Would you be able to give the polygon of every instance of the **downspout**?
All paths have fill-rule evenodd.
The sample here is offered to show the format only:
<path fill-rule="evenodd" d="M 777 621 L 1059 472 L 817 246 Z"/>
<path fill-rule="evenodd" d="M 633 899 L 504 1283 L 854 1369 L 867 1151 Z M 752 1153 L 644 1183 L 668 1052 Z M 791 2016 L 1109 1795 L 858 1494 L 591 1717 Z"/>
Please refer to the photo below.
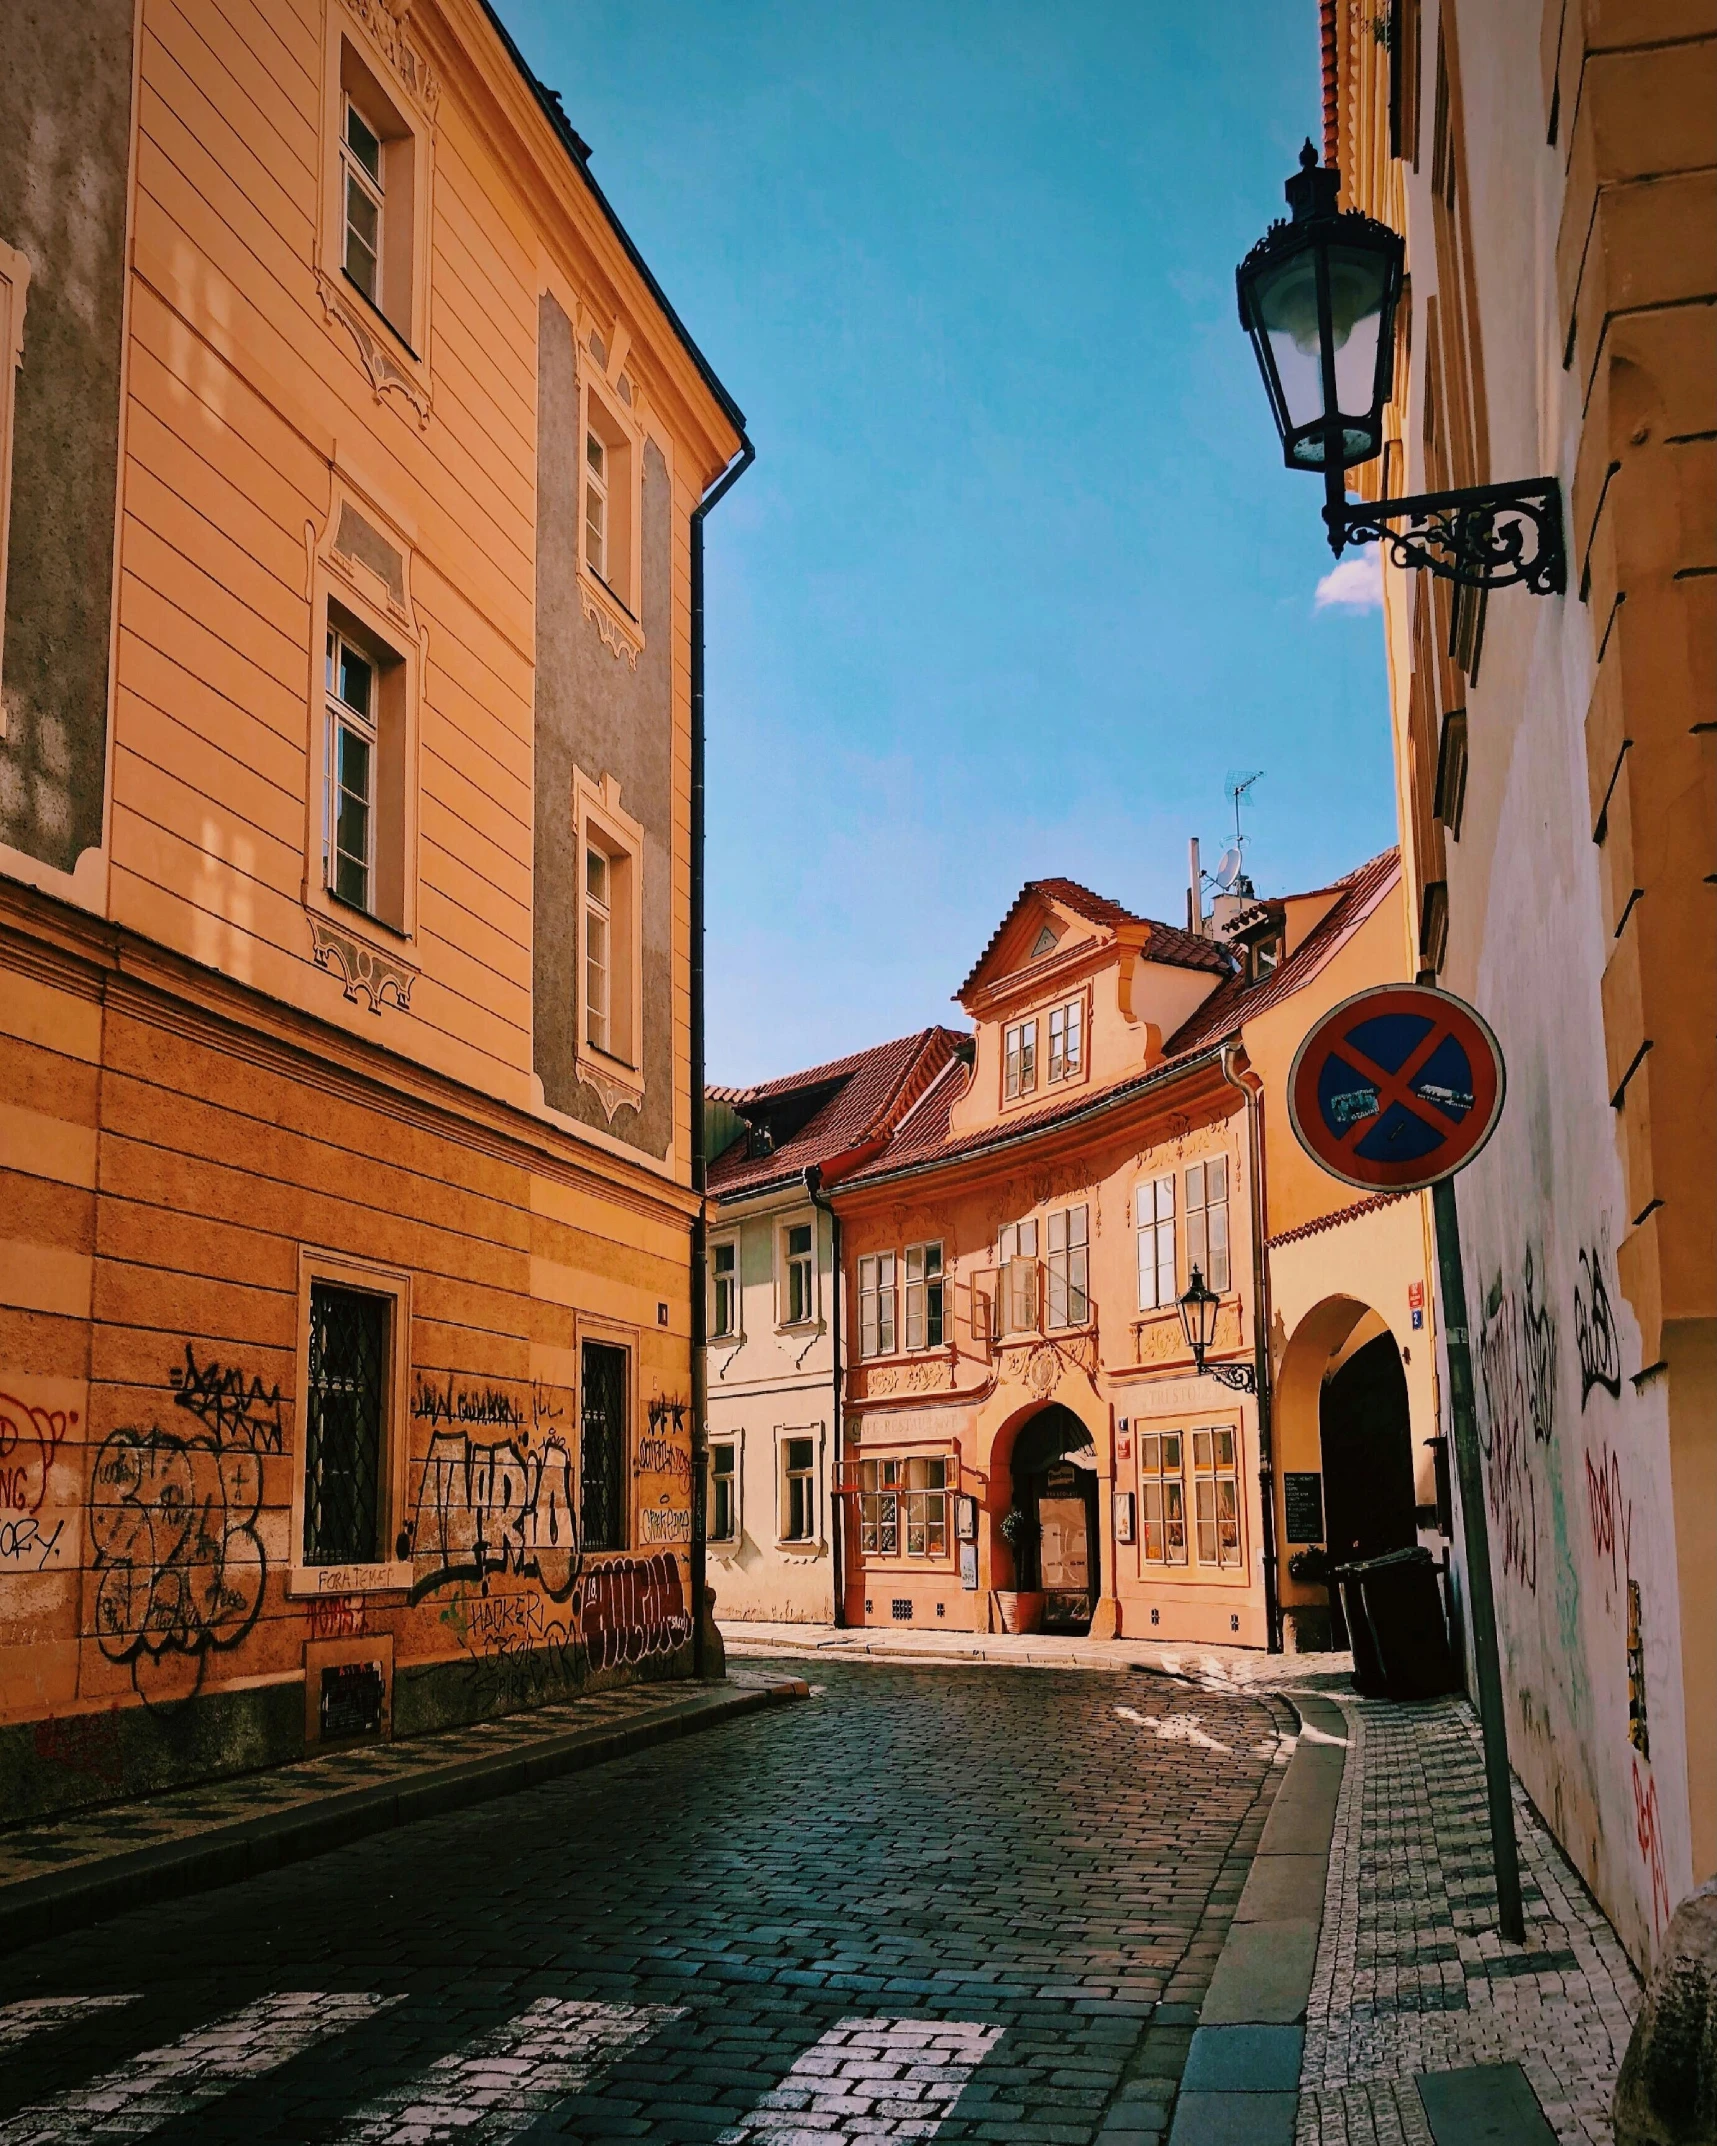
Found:
<path fill-rule="evenodd" d="M 1262 1107 L 1264 1083 L 1249 1066 L 1236 1067 L 1243 1054 L 1239 1043 L 1230 1040 L 1222 1045 L 1221 1068 L 1225 1080 L 1244 1094 L 1247 1109 L 1254 1309 L 1254 1369 L 1258 1426 L 1258 1473 L 1260 1493 L 1261 1536 L 1268 1652 L 1282 1652 L 1282 1639 L 1276 1540 L 1270 1342 L 1271 1306 L 1266 1240 L 1265 1146 Z"/>
<path fill-rule="evenodd" d="M 741 429 L 739 452 L 690 515 L 690 1039 L 691 1177 L 696 1198 L 691 1251 L 692 1480 L 691 1601 L 694 1677 L 706 1672 L 705 1598 L 707 1585 L 707 1308 L 708 1300 L 707 1159 L 704 1120 L 706 1026 L 705 1021 L 705 779 L 704 519 L 755 458 L 755 447 Z"/>
<path fill-rule="evenodd" d="M 830 1198 L 823 1192 L 821 1168 L 813 1163 L 804 1169 L 804 1187 L 814 1206 L 828 1215 L 831 1227 L 831 1349 L 832 1365 L 830 1519 L 833 1622 L 836 1628 L 844 1628 L 844 1508 L 839 1497 L 840 1471 L 842 1462 L 843 1336 L 842 1313 L 843 1264 L 840 1219 Z"/>

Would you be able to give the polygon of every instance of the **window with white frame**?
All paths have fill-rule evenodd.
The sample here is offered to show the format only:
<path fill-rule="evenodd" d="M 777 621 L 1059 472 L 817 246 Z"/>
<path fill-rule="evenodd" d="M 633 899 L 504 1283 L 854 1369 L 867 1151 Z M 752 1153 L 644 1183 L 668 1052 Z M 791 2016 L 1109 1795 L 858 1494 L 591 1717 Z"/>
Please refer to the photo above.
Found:
<path fill-rule="evenodd" d="M 790 1436 L 781 1441 L 781 1541 L 801 1542 L 816 1540 L 816 1439 L 810 1436 Z"/>
<path fill-rule="evenodd" d="M 800 1325 L 812 1322 L 816 1316 L 813 1235 L 811 1223 L 791 1224 L 782 1231 L 783 1285 L 782 1324 Z"/>
<path fill-rule="evenodd" d="M 1175 1245 L 1175 1178 L 1170 1174 L 1139 1184 L 1135 1194 L 1137 1245 L 1138 1301 L 1140 1311 L 1171 1307 L 1177 1301 Z"/>
<path fill-rule="evenodd" d="M 733 1338 L 739 1333 L 738 1240 L 729 1240 L 712 1245 L 712 1306 L 711 1339 Z"/>
<path fill-rule="evenodd" d="M 735 1441 L 717 1439 L 710 1443 L 710 1465 L 709 1539 L 713 1542 L 730 1542 L 737 1539 L 739 1531 L 737 1452 Z"/>
<path fill-rule="evenodd" d="M 1237 1435 L 1233 1427 L 1193 1431 L 1192 1435 L 1196 1530 L 1199 1562 L 1235 1569 L 1241 1565 L 1238 1477 Z"/>
<path fill-rule="evenodd" d="M 384 204 L 383 140 L 349 95 L 345 95 L 341 147 L 344 229 L 343 265 L 347 276 L 378 311 L 383 310 Z"/>
<path fill-rule="evenodd" d="M 941 1348 L 944 1340 L 944 1299 L 943 1248 L 940 1242 L 907 1247 L 905 1254 L 905 1347 L 909 1351 Z"/>
<path fill-rule="evenodd" d="M 867 1358 L 893 1354 L 895 1347 L 896 1315 L 896 1258 L 893 1252 L 862 1257 L 858 1263 L 860 1355 Z"/>
<path fill-rule="evenodd" d="M 608 534 L 609 510 L 608 448 L 595 432 L 587 430 L 585 442 L 585 520 L 586 560 L 593 574 L 606 582 L 608 578 Z"/>
<path fill-rule="evenodd" d="M 1077 1078 L 1082 1068 L 1083 1026 L 1083 1001 L 1076 999 L 1063 1006 L 1053 1009 L 1049 1015 L 1047 1082 L 1053 1084 Z"/>
<path fill-rule="evenodd" d="M 341 900 L 367 912 L 374 907 L 379 692 L 376 664 L 340 632 L 330 626 L 326 638 L 325 683 L 327 718 L 325 836 L 326 884 Z"/>
<path fill-rule="evenodd" d="M 1047 1219 L 1048 1324 L 1051 1329 L 1084 1326 L 1089 1314 L 1088 1285 L 1088 1207 L 1083 1204 L 1051 1212 Z"/>
<path fill-rule="evenodd" d="M 870 1555 L 893 1556 L 899 1554 L 899 1502 L 902 1488 L 901 1475 L 902 1463 L 897 1459 L 866 1459 L 859 1464 L 859 1527 L 861 1551 Z"/>
<path fill-rule="evenodd" d="M 613 986 L 611 881 L 611 860 L 595 841 L 587 840 L 585 847 L 584 897 L 585 909 L 585 1003 L 587 1044 L 606 1054 L 611 1052 Z"/>
<path fill-rule="evenodd" d="M 1007 1100 L 1014 1100 L 1036 1089 L 1037 1022 L 1035 1018 L 1007 1026 L 1004 1032 L 1004 1093 Z"/>
<path fill-rule="evenodd" d="M 1185 1565 L 1188 1556 L 1185 1498 L 1183 1434 L 1178 1431 L 1146 1433 L 1139 1438 L 1143 1560 L 1149 1563 Z"/>
<path fill-rule="evenodd" d="M 1035 1331 L 1038 1323 L 1038 1224 L 1034 1218 L 1003 1227 L 998 1244 L 1000 1330 L 1003 1335 Z"/>
<path fill-rule="evenodd" d="M 588 573 L 618 606 L 624 632 L 637 629 L 640 605 L 637 582 L 642 567 L 639 546 L 639 445 L 621 400 L 612 394 L 593 348 L 582 395 L 583 562 Z"/>
<path fill-rule="evenodd" d="M 909 1456 L 905 1464 L 906 1554 L 910 1557 L 940 1557 L 948 1555 L 948 1463 L 943 1457 Z"/>
<path fill-rule="evenodd" d="M 639 1105 L 643 1095 L 641 886 L 640 873 L 644 847 L 642 827 L 621 807 L 620 784 L 606 774 L 599 784 L 575 768 L 573 784 L 578 908 L 578 965 L 575 975 L 582 999 L 574 1034 L 580 1076 L 598 1083 L 599 1092 Z"/>
<path fill-rule="evenodd" d="M 1208 1287 L 1220 1296 L 1230 1288 L 1228 1189 L 1228 1157 L 1218 1156 L 1186 1168 L 1185 1174 L 1187 1249 L 1188 1266 L 1198 1266 Z"/>
<path fill-rule="evenodd" d="M 325 299 L 346 317 L 362 349 L 376 315 L 388 322 L 402 347 L 388 358 L 389 371 L 371 371 L 376 386 L 401 389 L 425 414 L 429 396 L 422 355 L 427 351 L 427 206 L 435 124 L 420 94 L 423 79 L 388 61 L 366 38 L 337 27 L 341 10 L 329 9 L 324 61 L 324 134 L 326 215 L 318 263 Z M 361 294 L 362 310 L 348 300 L 348 294 Z"/>

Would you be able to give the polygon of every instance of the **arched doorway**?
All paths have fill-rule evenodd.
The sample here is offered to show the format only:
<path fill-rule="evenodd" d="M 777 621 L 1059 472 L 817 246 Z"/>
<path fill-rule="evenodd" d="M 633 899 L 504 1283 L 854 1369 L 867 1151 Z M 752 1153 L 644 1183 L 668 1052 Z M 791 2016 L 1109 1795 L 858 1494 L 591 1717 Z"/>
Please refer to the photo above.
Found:
<path fill-rule="evenodd" d="M 1011 1463 L 1014 1501 L 1034 1522 L 1031 1578 L 1045 1596 L 1044 1629 L 1083 1634 L 1088 1631 L 1100 1586 L 1097 1463 L 1089 1430 L 1073 1411 L 1054 1403 L 1027 1420 L 1015 1438 Z"/>
<path fill-rule="evenodd" d="M 1323 1380 L 1319 1410 L 1325 1492 L 1326 1543 L 1332 1562 L 1342 1563 L 1413 1546 L 1417 1540 L 1414 1474 L 1406 1380 L 1395 1339 L 1387 1330 L 1363 1342 Z"/>

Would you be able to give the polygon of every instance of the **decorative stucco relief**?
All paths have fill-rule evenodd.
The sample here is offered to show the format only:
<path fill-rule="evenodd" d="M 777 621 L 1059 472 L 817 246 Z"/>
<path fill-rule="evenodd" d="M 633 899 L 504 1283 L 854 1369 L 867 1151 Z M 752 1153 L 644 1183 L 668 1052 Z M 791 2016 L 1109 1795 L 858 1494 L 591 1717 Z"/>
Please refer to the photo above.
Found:
<path fill-rule="evenodd" d="M 347 11 L 364 30 L 391 67 L 402 86 L 427 117 L 434 119 L 441 95 L 440 84 L 432 68 L 408 36 L 404 20 L 410 9 L 400 10 L 390 5 L 388 0 L 345 0 Z"/>
<path fill-rule="evenodd" d="M 419 972 L 402 959 L 373 946 L 315 913 L 308 915 L 315 964 L 341 980 L 345 999 L 356 1004 L 361 993 L 368 997 L 370 1011 L 378 1016 L 388 995 L 401 1012 L 409 1012 L 410 996 Z"/>
<path fill-rule="evenodd" d="M 349 333 L 378 403 L 387 391 L 401 395 L 416 412 L 420 429 L 428 426 L 431 415 L 431 398 L 428 386 L 395 361 L 386 348 L 384 340 L 365 319 L 363 309 L 325 270 L 317 267 L 316 282 L 327 322 L 339 322 Z"/>

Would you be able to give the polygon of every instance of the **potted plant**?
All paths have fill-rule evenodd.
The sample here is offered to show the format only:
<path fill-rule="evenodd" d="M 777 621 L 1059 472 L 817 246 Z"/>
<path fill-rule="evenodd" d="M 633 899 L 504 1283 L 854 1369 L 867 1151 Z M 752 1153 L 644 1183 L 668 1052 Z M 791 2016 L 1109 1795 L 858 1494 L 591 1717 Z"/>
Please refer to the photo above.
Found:
<path fill-rule="evenodd" d="M 997 1590 L 997 1599 L 1004 1632 L 1018 1634 L 1036 1631 L 1040 1627 L 1045 1604 L 1044 1594 L 1023 1584 L 1033 1577 L 1033 1560 L 1039 1528 L 1034 1517 L 1015 1503 L 999 1522 L 999 1532 L 1012 1556 L 1016 1586 L 1014 1590 Z"/>

